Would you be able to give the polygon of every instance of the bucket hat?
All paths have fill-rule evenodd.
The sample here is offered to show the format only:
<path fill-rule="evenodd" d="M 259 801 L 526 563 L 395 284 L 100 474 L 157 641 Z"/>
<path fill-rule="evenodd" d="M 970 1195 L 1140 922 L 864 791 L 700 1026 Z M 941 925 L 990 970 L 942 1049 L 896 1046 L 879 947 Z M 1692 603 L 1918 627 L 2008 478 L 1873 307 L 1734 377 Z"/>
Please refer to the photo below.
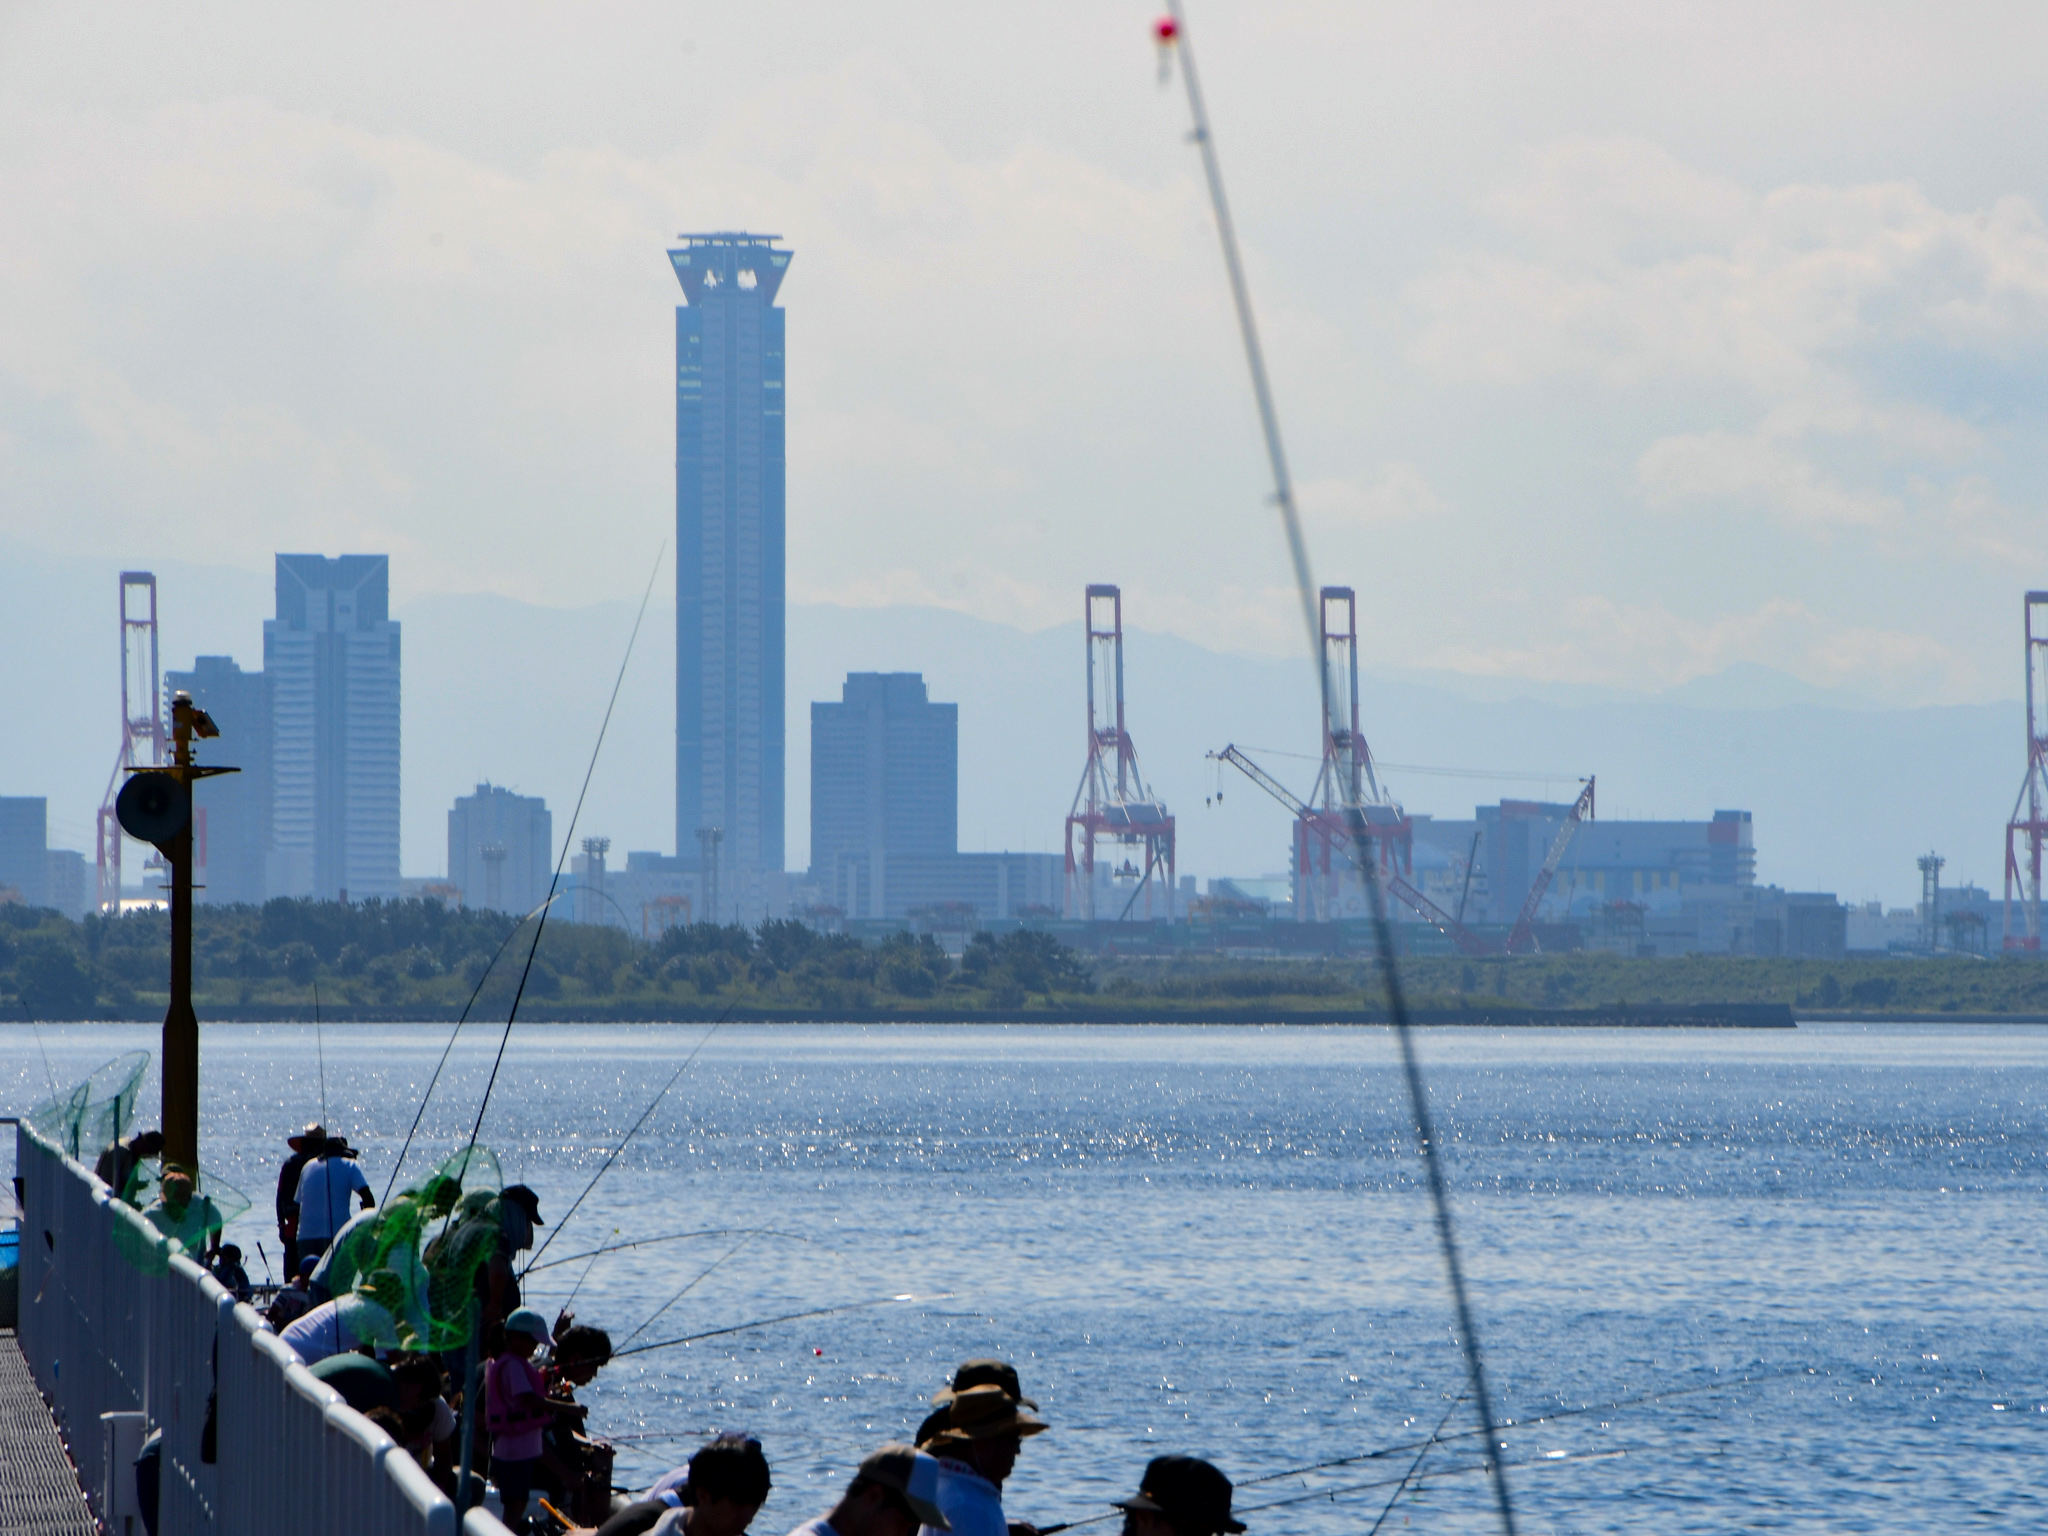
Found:
<path fill-rule="evenodd" d="M 307 1151 L 325 1142 L 327 1138 L 324 1127 L 317 1122 L 307 1125 L 303 1132 L 287 1139 L 287 1146 L 295 1152 Z"/>
<path fill-rule="evenodd" d="M 1015 1366 L 999 1359 L 981 1358 L 963 1362 L 956 1371 L 950 1385 L 934 1394 L 932 1400 L 935 1404 L 948 1404 L 962 1391 L 973 1387 L 991 1385 L 999 1387 L 1024 1407 L 1036 1409 L 1039 1404 L 1022 1393 L 1018 1373 Z"/>
<path fill-rule="evenodd" d="M 1214 1536 L 1218 1533 L 1243 1533 L 1246 1525 L 1231 1516 L 1232 1483 L 1215 1466 L 1198 1458 L 1170 1454 L 1153 1459 L 1146 1468 L 1138 1493 L 1131 1499 L 1116 1502 L 1118 1508 L 1162 1514 L 1185 1536 Z"/>

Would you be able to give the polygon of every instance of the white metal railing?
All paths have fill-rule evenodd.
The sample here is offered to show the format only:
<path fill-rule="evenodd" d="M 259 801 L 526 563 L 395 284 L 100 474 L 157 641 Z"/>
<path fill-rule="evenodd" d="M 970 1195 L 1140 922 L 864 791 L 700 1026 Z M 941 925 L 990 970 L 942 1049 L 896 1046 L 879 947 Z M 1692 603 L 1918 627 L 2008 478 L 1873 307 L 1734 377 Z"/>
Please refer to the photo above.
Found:
<path fill-rule="evenodd" d="M 306 1370 L 249 1306 L 240 1303 L 190 1259 L 175 1254 L 157 1275 L 122 1252 L 164 1255 L 165 1241 L 89 1172 L 25 1125 L 17 1128 L 17 1175 L 22 1182 L 20 1347 L 57 1421 L 96 1512 L 108 1526 L 100 1415 L 140 1411 L 162 1435 L 158 1536 L 219 1533 L 223 1536 L 457 1536 L 457 1511 L 407 1453 Z M 507 1536 L 504 1525 L 486 1511 L 473 1508 L 460 1523 L 464 1536 Z M 212 1461 L 201 1447 L 210 1413 L 214 1420 Z"/>

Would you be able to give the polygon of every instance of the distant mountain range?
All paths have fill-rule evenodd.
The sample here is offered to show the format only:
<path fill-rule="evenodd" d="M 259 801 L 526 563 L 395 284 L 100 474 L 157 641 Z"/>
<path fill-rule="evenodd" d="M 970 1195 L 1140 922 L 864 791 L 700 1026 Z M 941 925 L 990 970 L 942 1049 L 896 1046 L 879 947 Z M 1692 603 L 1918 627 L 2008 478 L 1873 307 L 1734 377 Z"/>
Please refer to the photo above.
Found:
<path fill-rule="evenodd" d="M 1459 818 L 1502 796 L 1570 800 L 1579 774 L 1596 772 L 1603 816 L 1702 818 L 1725 806 L 1754 812 L 1760 880 L 1905 905 L 1918 894 L 1914 857 L 1933 848 L 1950 858 L 1944 883 L 1999 885 L 2003 823 L 2024 762 L 2020 703 L 1900 709 L 1747 664 L 1658 695 L 1412 671 L 1369 672 L 1363 689 L 1368 732 L 1388 782 L 1411 810 Z M 936 698 L 960 704 L 962 847 L 1057 851 L 1085 751 L 1084 672 L 1078 623 L 1030 633 L 943 609 L 793 607 L 789 635 L 788 862 L 800 868 L 808 845 L 808 702 L 836 698 L 847 670 L 922 671 Z M 560 610 L 474 594 L 417 598 L 397 610 L 404 627 L 404 868 L 414 874 L 442 870 L 448 803 L 484 778 L 547 797 L 563 835 L 634 614 L 626 602 Z M 1314 672 L 1305 661 L 1216 652 L 1177 637 L 1134 631 L 1127 639 L 1128 719 L 1145 773 L 1178 817 L 1182 873 L 1257 875 L 1285 867 L 1286 814 L 1246 780 L 1203 755 L 1235 741 L 1299 791 L 1313 778 L 1317 728 Z M 57 558 L 0 540 L 0 650 L 9 660 L 13 730 L 0 776 L 0 793 L 48 795 L 54 844 L 85 849 L 119 736 L 114 562 Z M 611 836 L 614 850 L 673 849 L 673 608 L 651 606 L 577 833 Z M 243 570 L 160 565 L 165 669 L 205 652 L 259 665 L 270 580 Z"/>

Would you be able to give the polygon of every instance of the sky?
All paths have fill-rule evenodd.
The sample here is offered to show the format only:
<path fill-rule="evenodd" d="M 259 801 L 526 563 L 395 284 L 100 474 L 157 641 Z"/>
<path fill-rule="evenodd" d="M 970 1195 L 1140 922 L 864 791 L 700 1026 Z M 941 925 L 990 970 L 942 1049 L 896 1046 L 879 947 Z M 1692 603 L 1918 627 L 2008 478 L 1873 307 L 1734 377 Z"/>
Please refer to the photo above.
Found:
<path fill-rule="evenodd" d="M 1228 652 L 1288 655 L 1301 634 L 1183 98 L 1159 80 L 1150 3 L 607 5 L 0 4 L 0 536 L 48 555 L 266 570 L 277 549 L 390 552 L 397 603 L 476 593 L 565 608 L 634 598 L 673 527 L 672 236 L 710 228 L 779 233 L 796 255 L 788 279 L 790 592 L 801 603 L 948 608 L 1031 630 L 1075 619 L 1084 582 L 1121 582 L 1131 624 Z M 1189 13 L 1320 579 L 1358 586 L 1367 663 L 1519 684 L 1665 692 L 1752 665 L 1890 706 L 1980 705 L 2020 695 L 2019 596 L 2048 565 L 2039 407 L 2048 379 L 2048 231 L 2042 227 L 2048 12 L 2026 5 L 1194 2 Z"/>

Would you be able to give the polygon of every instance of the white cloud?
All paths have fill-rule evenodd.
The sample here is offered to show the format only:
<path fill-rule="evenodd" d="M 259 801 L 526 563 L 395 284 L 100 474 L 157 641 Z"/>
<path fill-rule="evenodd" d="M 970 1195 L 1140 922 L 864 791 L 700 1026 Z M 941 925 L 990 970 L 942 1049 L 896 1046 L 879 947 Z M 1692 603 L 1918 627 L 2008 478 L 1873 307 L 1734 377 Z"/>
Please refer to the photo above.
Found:
<path fill-rule="evenodd" d="M 1448 508 L 1444 500 L 1433 490 L 1423 472 L 1414 464 L 1398 463 L 1386 466 L 1375 480 L 1363 484 L 1349 479 L 1327 477 L 1299 484 L 1295 497 L 1307 523 L 1333 528 L 1370 529 L 1387 524 L 1438 516 Z"/>
<path fill-rule="evenodd" d="M 1760 436 L 1713 431 L 1667 438 L 1652 445 L 1637 463 L 1637 480 L 1645 496 L 1654 506 L 1690 502 L 1735 502 L 1762 506 L 1799 523 L 1825 528 L 1878 526 L 1897 519 L 1898 506 L 1888 498 L 1855 492 L 1838 485 L 1781 444 Z"/>

